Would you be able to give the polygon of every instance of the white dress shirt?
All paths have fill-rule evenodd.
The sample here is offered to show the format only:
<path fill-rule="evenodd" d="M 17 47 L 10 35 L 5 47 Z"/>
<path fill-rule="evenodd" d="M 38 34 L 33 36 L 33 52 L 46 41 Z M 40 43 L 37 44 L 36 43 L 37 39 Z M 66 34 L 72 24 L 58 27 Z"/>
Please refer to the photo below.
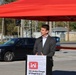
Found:
<path fill-rule="evenodd" d="M 42 42 L 43 48 L 47 39 L 48 35 L 44 36 L 46 37 L 42 37 Z"/>

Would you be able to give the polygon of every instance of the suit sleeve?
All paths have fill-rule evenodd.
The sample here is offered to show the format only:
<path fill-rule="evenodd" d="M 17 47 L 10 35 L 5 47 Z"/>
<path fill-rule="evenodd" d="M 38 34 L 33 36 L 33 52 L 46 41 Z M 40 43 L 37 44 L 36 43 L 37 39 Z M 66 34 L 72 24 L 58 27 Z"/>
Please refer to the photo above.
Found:
<path fill-rule="evenodd" d="M 36 40 L 34 45 L 33 52 L 35 55 L 37 52 L 37 40 Z"/>
<path fill-rule="evenodd" d="M 50 43 L 50 52 L 47 56 L 51 57 L 55 54 L 56 46 L 56 41 L 53 39 Z"/>

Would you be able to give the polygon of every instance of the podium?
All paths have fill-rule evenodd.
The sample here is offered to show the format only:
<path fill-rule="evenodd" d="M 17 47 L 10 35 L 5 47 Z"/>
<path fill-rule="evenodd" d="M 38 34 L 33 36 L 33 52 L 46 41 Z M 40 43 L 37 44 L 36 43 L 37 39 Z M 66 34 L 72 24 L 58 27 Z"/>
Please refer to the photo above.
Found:
<path fill-rule="evenodd" d="M 38 55 L 27 55 L 27 63 L 26 61 L 27 66 L 26 69 L 27 67 L 26 72 L 27 72 L 26 75 L 46 75 L 46 56 Z"/>

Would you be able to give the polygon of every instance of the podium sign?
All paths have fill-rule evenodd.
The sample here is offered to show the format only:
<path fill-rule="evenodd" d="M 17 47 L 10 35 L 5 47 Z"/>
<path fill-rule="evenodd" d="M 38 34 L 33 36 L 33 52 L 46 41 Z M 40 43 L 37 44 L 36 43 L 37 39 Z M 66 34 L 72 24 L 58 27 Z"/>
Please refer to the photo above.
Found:
<path fill-rule="evenodd" d="M 46 75 L 46 56 L 36 55 L 28 55 L 27 58 L 27 75 Z"/>

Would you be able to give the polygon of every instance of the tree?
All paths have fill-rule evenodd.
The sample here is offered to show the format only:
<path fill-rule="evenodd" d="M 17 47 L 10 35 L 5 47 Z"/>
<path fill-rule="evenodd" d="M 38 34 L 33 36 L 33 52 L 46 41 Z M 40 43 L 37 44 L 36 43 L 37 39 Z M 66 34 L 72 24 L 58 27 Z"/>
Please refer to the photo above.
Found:
<path fill-rule="evenodd" d="M 73 30 L 71 31 L 76 31 L 76 22 L 70 22 L 70 31 Z"/>
<path fill-rule="evenodd" d="M 14 31 L 15 26 L 16 28 L 15 19 L 11 19 L 9 18 L 7 19 L 6 17 L 5 22 L 5 30 L 4 34 L 7 35 L 13 35 L 11 34 L 18 31 L 16 30 Z"/>
<path fill-rule="evenodd" d="M 64 27 L 65 26 L 65 22 L 63 21 L 59 21 L 57 22 L 56 23 L 56 27 Z"/>
<path fill-rule="evenodd" d="M 0 17 L 0 32 L 1 34 L 2 26 L 2 19 Z"/>

